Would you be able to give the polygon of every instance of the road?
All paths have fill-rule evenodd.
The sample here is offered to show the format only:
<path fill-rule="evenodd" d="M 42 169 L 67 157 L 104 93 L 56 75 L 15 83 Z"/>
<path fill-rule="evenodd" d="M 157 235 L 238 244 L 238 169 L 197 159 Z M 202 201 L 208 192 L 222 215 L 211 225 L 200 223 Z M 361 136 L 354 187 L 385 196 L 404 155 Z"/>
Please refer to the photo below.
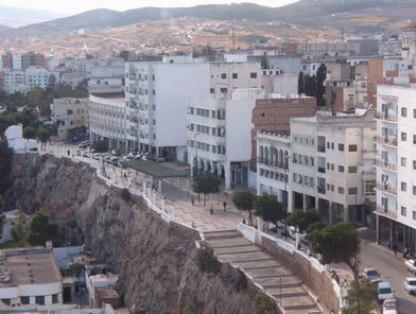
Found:
<path fill-rule="evenodd" d="M 394 290 L 397 296 L 400 313 L 407 314 L 412 314 L 416 313 L 416 296 L 410 296 L 404 289 L 403 282 L 406 277 L 410 277 L 413 275 L 405 268 L 403 260 L 399 254 L 396 256 L 386 249 L 377 247 L 375 244 L 362 240 L 360 259 L 361 260 L 360 271 L 366 267 L 374 267 L 380 272 L 382 279 L 389 282 Z"/>

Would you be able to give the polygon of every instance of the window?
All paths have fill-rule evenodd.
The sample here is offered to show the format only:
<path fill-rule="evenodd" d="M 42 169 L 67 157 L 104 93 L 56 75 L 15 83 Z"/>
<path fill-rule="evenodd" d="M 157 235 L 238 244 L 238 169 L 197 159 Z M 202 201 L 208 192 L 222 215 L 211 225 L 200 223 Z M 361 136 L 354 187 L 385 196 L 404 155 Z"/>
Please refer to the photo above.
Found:
<path fill-rule="evenodd" d="M 238 79 L 238 73 L 233 73 L 232 76 L 233 79 Z"/>
<path fill-rule="evenodd" d="M 416 195 L 416 186 L 412 186 L 412 191 L 413 195 Z"/>
<path fill-rule="evenodd" d="M 348 147 L 349 152 L 357 152 L 358 148 L 358 146 L 354 144 L 350 145 Z"/>
<path fill-rule="evenodd" d="M 416 222 L 416 211 L 413 211 L 412 215 L 413 217 L 412 216 L 413 220 L 415 220 Z"/>
<path fill-rule="evenodd" d="M 338 193 L 340 194 L 344 194 L 345 192 L 343 187 L 338 187 Z"/>
<path fill-rule="evenodd" d="M 413 169 L 416 170 L 416 160 L 413 160 Z"/>
<path fill-rule="evenodd" d="M 405 182 L 401 182 L 401 191 L 405 192 L 407 189 L 407 183 Z"/>
<path fill-rule="evenodd" d="M 35 303 L 39 305 L 43 305 L 45 304 L 45 300 L 44 296 L 36 296 L 35 299 Z"/>
<path fill-rule="evenodd" d="M 407 108 L 406 107 L 402 107 L 401 110 L 401 116 L 403 117 L 407 117 Z"/>
<path fill-rule="evenodd" d="M 215 90 L 214 88 L 210 88 L 210 94 L 214 94 Z"/>
<path fill-rule="evenodd" d="M 407 161 L 405 157 L 401 157 L 401 165 L 402 167 L 406 167 L 406 165 Z"/>
<path fill-rule="evenodd" d="M 252 79 L 256 79 L 257 77 L 257 73 L 255 72 L 251 72 L 250 75 L 251 80 Z"/>
<path fill-rule="evenodd" d="M 413 135 L 413 144 L 416 144 L 416 135 Z"/>
<path fill-rule="evenodd" d="M 222 73 L 221 76 L 222 79 L 226 79 L 227 77 L 226 73 Z"/>
<path fill-rule="evenodd" d="M 228 89 L 226 88 L 220 88 L 220 92 L 225 94 L 226 92 L 227 94 Z"/>
<path fill-rule="evenodd" d="M 338 144 L 338 150 L 340 151 L 344 151 L 344 144 Z"/>
<path fill-rule="evenodd" d="M 348 194 L 351 195 L 356 195 L 358 191 L 356 187 L 352 187 L 354 188 L 349 188 L 348 190 Z"/>
<path fill-rule="evenodd" d="M 413 112 L 413 118 L 415 118 L 416 120 L 416 109 L 414 109 Z"/>
<path fill-rule="evenodd" d="M 30 297 L 26 296 L 21 296 L 20 299 L 20 303 L 26 305 L 30 303 Z"/>
<path fill-rule="evenodd" d="M 331 145 L 331 149 L 334 150 L 334 143 L 332 141 Z"/>
<path fill-rule="evenodd" d="M 406 207 L 401 206 L 401 214 L 402 216 L 406 216 L 406 211 L 407 211 Z"/>
<path fill-rule="evenodd" d="M 10 305 L 11 304 L 11 300 L 10 299 L 2 298 L 1 301 L 6 305 Z"/>
<path fill-rule="evenodd" d="M 342 172 L 346 171 L 344 170 L 344 166 L 338 165 L 338 172 L 344 173 Z"/>
<path fill-rule="evenodd" d="M 357 173 L 357 167 L 355 166 L 349 166 L 348 169 L 348 173 Z"/>
<path fill-rule="evenodd" d="M 401 132 L 401 141 L 407 141 L 407 133 L 403 132 Z"/>
<path fill-rule="evenodd" d="M 52 297 L 52 303 L 54 304 L 59 302 L 58 294 L 53 294 Z"/>

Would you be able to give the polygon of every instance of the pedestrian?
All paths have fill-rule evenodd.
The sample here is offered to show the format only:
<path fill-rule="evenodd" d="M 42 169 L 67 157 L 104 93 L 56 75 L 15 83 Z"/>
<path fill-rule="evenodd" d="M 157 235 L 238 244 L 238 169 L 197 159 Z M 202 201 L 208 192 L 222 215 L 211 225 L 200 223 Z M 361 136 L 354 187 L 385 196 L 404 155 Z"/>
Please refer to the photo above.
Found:
<path fill-rule="evenodd" d="M 224 212 L 226 211 L 227 203 L 226 201 L 223 202 Z"/>
<path fill-rule="evenodd" d="M 70 155 L 70 150 L 68 150 L 67 152 L 68 158 Z"/>
<path fill-rule="evenodd" d="M 194 206 L 195 201 L 193 193 L 191 196 L 191 204 Z"/>
<path fill-rule="evenodd" d="M 213 206 L 211 203 L 210 208 L 210 214 L 213 215 Z"/>
<path fill-rule="evenodd" d="M 397 243 L 394 243 L 393 246 L 393 250 L 395 255 L 397 255 L 398 246 Z"/>

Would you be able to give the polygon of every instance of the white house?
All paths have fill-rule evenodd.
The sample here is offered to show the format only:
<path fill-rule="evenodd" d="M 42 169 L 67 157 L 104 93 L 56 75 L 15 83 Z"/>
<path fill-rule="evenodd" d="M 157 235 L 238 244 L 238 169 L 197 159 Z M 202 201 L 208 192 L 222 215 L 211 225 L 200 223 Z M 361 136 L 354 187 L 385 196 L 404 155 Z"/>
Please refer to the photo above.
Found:
<path fill-rule="evenodd" d="M 37 150 L 37 144 L 36 140 L 23 138 L 23 126 L 20 124 L 16 125 L 13 125 L 7 128 L 5 132 L 5 137 L 7 141 L 8 146 L 13 149 L 14 152 L 17 153 L 36 152 Z"/>

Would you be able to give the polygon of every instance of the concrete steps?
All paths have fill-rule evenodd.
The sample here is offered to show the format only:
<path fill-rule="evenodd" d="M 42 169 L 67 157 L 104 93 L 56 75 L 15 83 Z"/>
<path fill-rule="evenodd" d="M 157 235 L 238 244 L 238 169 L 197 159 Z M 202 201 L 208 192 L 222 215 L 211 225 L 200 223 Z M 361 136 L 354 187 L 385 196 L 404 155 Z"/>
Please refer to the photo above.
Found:
<path fill-rule="evenodd" d="M 303 285 L 301 281 L 285 267 L 281 265 L 277 259 L 262 250 L 262 248 L 243 238 L 239 232 L 235 230 L 225 230 L 221 231 L 213 231 L 205 232 L 204 236 L 209 246 L 213 249 L 215 254 L 220 261 L 230 263 L 239 268 L 257 284 L 263 288 L 266 293 L 273 297 L 276 302 L 288 313 L 304 314 L 309 313 L 320 313 L 319 307 Z"/>

